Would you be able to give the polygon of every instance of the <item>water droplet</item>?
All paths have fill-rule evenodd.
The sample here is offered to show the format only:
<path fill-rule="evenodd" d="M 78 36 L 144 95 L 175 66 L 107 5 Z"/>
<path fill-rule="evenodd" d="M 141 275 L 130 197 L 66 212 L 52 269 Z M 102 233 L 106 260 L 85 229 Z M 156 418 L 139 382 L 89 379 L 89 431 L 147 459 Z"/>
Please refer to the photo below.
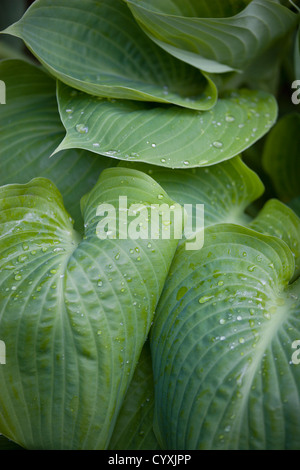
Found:
<path fill-rule="evenodd" d="M 161 161 L 163 163 L 167 162 L 166 161 L 166 159 L 165 158 L 161 158 L 160 162 Z"/>
<path fill-rule="evenodd" d="M 155 145 L 157 144 L 153 143 L 150 145 L 154 148 L 157 146 Z"/>
<path fill-rule="evenodd" d="M 24 243 L 23 246 L 23 250 L 26 251 L 30 248 L 29 247 L 28 245 Z"/>
<path fill-rule="evenodd" d="M 22 278 L 23 277 L 19 274 L 16 274 L 14 277 L 15 280 L 21 280 Z"/>
<path fill-rule="evenodd" d="M 235 119 L 232 115 L 228 115 L 225 117 L 225 121 L 228 122 L 234 122 L 235 120 Z"/>
<path fill-rule="evenodd" d="M 223 143 L 219 141 L 215 141 L 212 143 L 213 147 L 214 147 L 218 149 L 219 149 L 223 147 Z"/>
<path fill-rule="evenodd" d="M 188 166 L 190 163 L 189 161 L 184 161 L 184 163 L 183 161 L 184 165 Z"/>
<path fill-rule="evenodd" d="M 88 133 L 88 127 L 84 124 L 77 124 L 75 127 L 77 132 L 81 134 L 85 134 Z"/>
<path fill-rule="evenodd" d="M 100 147 L 100 144 L 98 142 L 94 142 L 96 143 L 93 143 L 93 147 Z"/>
<path fill-rule="evenodd" d="M 161 194 L 160 194 L 156 197 L 161 200 L 161 198 L 162 200 L 164 196 Z"/>
<path fill-rule="evenodd" d="M 249 272 L 253 272 L 255 270 L 256 266 L 254 265 L 250 266 L 247 267 L 249 268 L 247 268 Z"/>
<path fill-rule="evenodd" d="M 242 336 L 240 339 L 239 337 L 239 343 L 242 344 L 246 341 L 245 340 Z"/>
<path fill-rule="evenodd" d="M 202 304 L 207 302 L 213 298 L 215 297 L 213 296 L 204 296 L 199 299 L 199 303 Z"/>

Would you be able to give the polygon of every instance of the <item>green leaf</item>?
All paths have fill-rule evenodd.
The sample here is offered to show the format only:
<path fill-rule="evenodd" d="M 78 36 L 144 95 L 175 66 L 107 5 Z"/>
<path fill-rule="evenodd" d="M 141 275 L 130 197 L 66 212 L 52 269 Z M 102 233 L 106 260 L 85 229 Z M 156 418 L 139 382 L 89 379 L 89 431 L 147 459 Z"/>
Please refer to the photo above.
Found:
<path fill-rule="evenodd" d="M 272 180 L 274 187 L 279 198 L 287 202 L 300 194 L 299 180 L 300 176 L 300 163 L 299 158 L 300 136 L 300 114 L 295 112 L 284 116 L 278 121 L 267 137 L 263 152 L 263 165 L 265 170 Z"/>
<path fill-rule="evenodd" d="M 300 429 L 298 417 L 300 412 L 300 370 L 298 362 L 293 362 L 293 354 L 300 338 L 299 305 L 300 283 L 288 284 L 294 273 L 294 257 L 286 243 L 279 239 L 236 225 L 225 224 L 208 227 L 205 231 L 205 246 L 197 252 L 186 251 L 184 245 L 180 247 L 171 267 L 156 314 L 151 336 L 156 401 L 155 416 L 155 432 L 163 449 L 243 449 L 299 449 Z"/>
<path fill-rule="evenodd" d="M 36 57 L 54 76 L 71 86 L 90 94 L 105 97 L 169 103 L 196 109 L 209 109 L 216 103 L 217 91 L 213 82 L 196 69 L 176 59 L 161 49 L 143 33 L 122 0 L 58 0 L 39 0 L 30 7 L 21 20 L 8 28 L 4 32 L 21 38 Z"/>
<path fill-rule="evenodd" d="M 205 0 L 200 2 L 196 0 L 187 0 L 183 2 L 179 0 L 170 0 L 162 2 L 158 0 L 125 0 L 137 21 L 152 40 L 169 53 L 181 60 L 207 72 L 214 73 L 242 70 L 246 67 L 279 39 L 284 37 L 297 23 L 297 16 L 277 1 L 267 0 L 241 0 L 236 2 L 220 0 L 215 1 Z"/>
<path fill-rule="evenodd" d="M 277 103 L 273 96 L 264 92 L 245 90 L 234 91 L 219 99 L 215 107 L 209 111 L 195 111 L 173 106 L 163 106 L 133 101 L 100 99 L 70 88 L 62 83 L 58 83 L 58 102 L 62 121 L 67 131 L 66 136 L 55 152 L 71 148 L 81 148 L 121 160 L 140 161 L 175 168 L 182 168 L 211 165 L 231 158 L 250 146 L 270 130 L 277 117 Z"/>
<path fill-rule="evenodd" d="M 283 240 L 289 247 L 295 259 L 295 269 L 294 278 L 298 278 L 300 275 L 300 220 L 294 211 L 276 199 L 271 199 L 266 203 L 256 218 L 250 223 L 250 227 L 262 233 L 275 236 Z"/>
<path fill-rule="evenodd" d="M 112 437 L 109 446 L 109 450 L 158 450 L 159 446 L 153 430 L 154 393 L 154 389 L 151 354 L 148 340 L 144 346 L 132 380 L 129 387 L 116 423 Z"/>
<path fill-rule="evenodd" d="M 173 170 L 166 168 L 143 164 L 136 164 L 135 168 L 148 174 L 163 187 L 169 196 L 182 206 L 190 204 L 194 207 L 198 204 L 204 204 L 205 212 L 205 227 L 218 223 L 225 222 L 240 224 L 242 225 L 251 221 L 251 218 L 245 212 L 248 206 L 262 195 L 264 191 L 264 187 L 259 177 L 249 168 L 244 163 L 239 155 L 225 162 L 205 168 L 181 169 Z M 120 162 L 119 166 L 132 168 L 132 164 L 125 162 Z"/>
<path fill-rule="evenodd" d="M 20 60 L 5 60 L 0 62 L 0 77 L 5 82 L 7 97 L 5 106 L 0 106 L 1 133 L 0 138 L 0 185 L 15 183 L 26 183 L 37 176 L 45 177 L 53 181 L 63 195 L 66 208 L 76 223 L 76 228 L 82 230 L 82 222 L 79 201 L 81 197 L 95 185 L 102 170 L 114 165 L 114 160 L 105 158 L 95 158 L 93 154 L 84 150 L 75 149 L 62 152 L 51 159 L 49 158 L 63 137 L 64 131 L 57 108 L 56 93 L 56 82 L 40 68 Z"/>
<path fill-rule="evenodd" d="M 27 449 L 103 449 L 107 447 L 120 409 L 152 322 L 154 312 L 177 245 L 177 240 L 159 238 L 151 241 L 142 239 L 119 239 L 117 231 L 115 238 L 99 239 L 97 233 L 101 218 L 98 214 L 98 206 L 106 202 L 118 208 L 119 196 L 127 196 L 128 204 L 144 202 L 146 206 L 159 202 L 174 204 L 160 186 L 148 176 L 135 170 L 111 168 L 101 173 L 98 183 L 81 201 L 86 233 L 82 238 L 75 232 L 58 190 L 48 179 L 38 178 L 25 185 L 9 185 L 0 187 L 0 337 L 6 346 L 6 364 L 0 366 L 0 429 L 3 434 Z"/>

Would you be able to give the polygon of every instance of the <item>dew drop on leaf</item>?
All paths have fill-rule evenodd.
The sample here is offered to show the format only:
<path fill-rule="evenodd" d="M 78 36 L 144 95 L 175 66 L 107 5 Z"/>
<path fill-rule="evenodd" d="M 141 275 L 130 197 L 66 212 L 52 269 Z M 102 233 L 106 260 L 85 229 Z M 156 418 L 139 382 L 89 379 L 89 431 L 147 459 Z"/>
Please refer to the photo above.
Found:
<path fill-rule="evenodd" d="M 219 141 L 214 141 L 212 145 L 216 148 L 219 149 L 223 147 L 223 143 Z"/>
<path fill-rule="evenodd" d="M 77 132 L 81 134 L 85 134 L 88 133 L 88 127 L 84 124 L 77 124 L 75 127 Z"/>

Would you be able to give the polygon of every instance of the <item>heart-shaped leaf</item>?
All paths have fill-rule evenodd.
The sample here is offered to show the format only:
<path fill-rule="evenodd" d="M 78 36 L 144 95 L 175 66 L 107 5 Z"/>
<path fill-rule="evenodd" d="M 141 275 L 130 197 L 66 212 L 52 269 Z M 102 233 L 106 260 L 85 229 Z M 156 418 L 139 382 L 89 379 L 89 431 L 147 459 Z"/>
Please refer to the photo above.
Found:
<path fill-rule="evenodd" d="M 160 202 L 174 204 L 164 191 L 153 179 L 137 170 L 119 169 L 105 169 L 93 190 L 82 199 L 82 208 L 85 224 L 85 234 L 82 239 L 74 230 L 59 192 L 48 179 L 38 178 L 25 185 L 8 185 L 0 188 L 0 271 L 1 280 L 0 301 L 0 337 L 6 346 L 6 364 L 0 366 L 1 393 L 0 398 L 0 429 L 3 434 L 27 449 L 103 449 L 107 447 L 121 406 L 149 331 L 153 316 L 178 240 L 165 239 L 161 236 L 154 240 L 138 239 L 119 239 L 117 230 L 114 238 L 99 239 L 98 226 L 100 219 L 98 209 L 101 204 L 112 204 L 118 216 L 119 195 L 127 197 L 128 205 L 144 202 L 146 206 Z"/>
<path fill-rule="evenodd" d="M 269 0 L 242 0 L 233 2 L 223 0 L 211 1 L 187 0 L 183 2 L 179 0 L 171 0 L 162 2 L 157 0 L 125 0 L 137 21 L 150 38 L 169 53 L 182 60 L 202 70 L 213 73 L 222 73 L 235 70 L 243 70 L 277 40 L 284 37 L 297 23 L 297 16 L 277 1 Z"/>
<path fill-rule="evenodd" d="M 294 273 L 294 258 L 286 243 L 279 239 L 236 225 L 225 224 L 211 226 L 205 230 L 205 246 L 197 252 L 187 252 L 182 244 L 175 257 L 159 305 L 152 330 L 151 341 L 156 397 L 155 428 L 161 447 L 167 449 L 299 449 L 300 430 L 298 417 L 300 412 L 300 368 L 294 360 L 300 335 L 299 281 L 288 285 Z"/>
<path fill-rule="evenodd" d="M 152 105 L 135 101 L 99 99 L 73 89 L 62 83 L 58 83 L 58 101 L 61 118 L 67 132 L 66 136 L 56 151 L 74 148 L 81 148 L 122 160 L 139 161 L 175 168 L 184 168 L 211 165 L 231 158 L 250 146 L 270 130 L 277 117 L 277 102 L 271 94 L 246 89 L 232 92 L 221 98 L 211 111 L 195 111 L 173 106 Z"/>
<path fill-rule="evenodd" d="M 126 5 L 120 0 L 80 0 L 39 0 L 28 9 L 21 20 L 8 28 L 4 32 L 21 38 L 43 65 L 57 78 L 70 85 L 93 95 L 115 98 L 172 103 L 194 109 L 210 109 L 216 103 L 217 91 L 213 82 L 196 69 L 176 59 L 164 51 L 146 36 L 137 24 Z"/>
<path fill-rule="evenodd" d="M 56 85 L 54 80 L 40 68 L 20 60 L 5 60 L 0 62 L 0 76 L 6 85 L 7 102 L 5 106 L 0 106 L 1 131 L 0 138 L 0 184 L 25 183 L 36 177 L 45 177 L 53 181 L 63 195 L 65 207 L 75 221 L 77 229 L 81 230 L 83 225 L 81 215 L 79 202 L 80 198 L 96 184 L 101 171 L 106 168 L 114 165 L 114 160 L 105 158 L 97 158 L 91 153 L 84 150 L 74 149 L 62 152 L 51 159 L 49 157 L 62 139 L 64 134 L 64 130 L 58 113 L 56 97 Z"/>

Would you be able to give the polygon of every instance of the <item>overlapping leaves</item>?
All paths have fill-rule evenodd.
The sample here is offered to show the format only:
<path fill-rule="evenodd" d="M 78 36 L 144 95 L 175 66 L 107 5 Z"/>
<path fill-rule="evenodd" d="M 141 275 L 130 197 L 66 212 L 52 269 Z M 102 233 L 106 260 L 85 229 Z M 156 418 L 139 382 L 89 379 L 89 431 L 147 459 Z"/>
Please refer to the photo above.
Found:
<path fill-rule="evenodd" d="M 138 22 L 151 39 L 172 55 L 202 70 L 212 73 L 223 73 L 231 71 L 243 70 L 278 40 L 282 39 L 297 23 L 297 16 L 277 1 L 269 0 L 243 0 L 236 2 L 190 0 L 183 2 L 176 0 L 171 0 L 162 2 L 155 0 L 125 0 Z"/>
<path fill-rule="evenodd" d="M 277 119 L 277 103 L 271 92 L 277 89 L 282 54 L 278 52 L 297 22 L 297 16 L 276 0 L 202 1 L 112 0 L 37 0 L 20 20 L 5 31 L 22 39 L 43 67 L 19 61 L 3 61 L 0 65 L 0 78 L 7 84 L 7 105 L 0 110 L 3 131 L 0 142 L 0 224 L 0 338 L 6 338 L 8 367 L 1 367 L 0 432 L 25 448 L 66 449 L 292 449 L 299 448 L 299 370 L 291 359 L 299 334 L 300 220 L 292 210 L 276 199 L 269 200 L 253 219 L 248 207 L 262 195 L 264 187 L 258 176 L 243 163 L 240 154 L 268 133 Z M 205 204 L 205 229 L 193 213 L 193 223 L 204 235 L 204 247 L 197 251 L 186 251 L 185 240 L 98 240 L 96 207 L 103 202 L 116 204 L 120 193 L 131 202 L 155 203 Z M 280 199 L 297 209 L 299 202 L 297 151 L 299 121 L 297 113 L 283 117 L 269 134 L 264 147 L 263 164 Z M 297 76 L 299 65 L 299 33 L 295 37 L 294 68 Z M 254 91 L 258 84 L 268 91 Z M 238 88 L 244 83 L 253 90 Z"/>
<path fill-rule="evenodd" d="M 0 77 L 6 83 L 7 102 L 5 106 L 0 107 L 1 130 L 0 139 L 0 184 L 25 183 L 36 177 L 46 177 L 56 184 L 64 198 L 64 202 L 69 213 L 76 222 L 76 228 L 82 230 L 82 221 L 79 203 L 80 198 L 93 187 L 103 169 L 114 165 L 114 160 L 94 156 L 85 150 L 75 149 L 62 152 L 54 158 L 50 159 L 51 154 L 59 144 L 64 135 L 64 128 L 60 120 L 57 105 L 55 80 L 46 74 L 41 68 L 20 60 L 5 60 L 0 63 Z"/>
<path fill-rule="evenodd" d="M 147 162 L 156 165 L 174 168 L 182 168 L 211 165 L 231 158 L 250 146 L 269 131 L 277 118 L 277 104 L 271 94 L 244 89 L 232 92 L 221 98 L 212 110 L 200 112 L 173 106 L 155 106 L 134 101 L 98 99 L 70 88 L 62 83 L 58 85 L 58 100 L 61 117 L 67 132 L 66 136 L 56 151 L 72 148 L 83 148 L 99 154 L 123 160 Z"/>
<path fill-rule="evenodd" d="M 55 76 L 67 84 L 91 94 L 105 97 L 171 103 L 196 109 L 210 109 L 216 102 L 217 92 L 214 84 L 200 72 L 167 54 L 145 35 L 134 20 L 129 10 L 121 0 L 86 0 L 83 4 L 81 0 L 63 1 L 44 0 L 35 2 L 19 22 L 9 27 L 5 32 L 21 38 L 44 66 Z"/>
<path fill-rule="evenodd" d="M 128 204 L 144 202 L 149 204 L 158 202 L 158 196 L 168 203 L 172 203 L 159 185 L 143 173 L 126 169 L 110 169 L 103 172 L 97 185 L 81 202 L 86 229 L 83 239 L 75 232 L 58 191 L 48 179 L 38 178 L 25 185 L 9 185 L 1 187 L 1 267 L 1 289 L 0 334 L 6 341 L 8 367 L 1 367 L 0 425 L 2 433 L 25 448 L 66 449 L 102 449 L 107 447 L 116 419 L 148 333 L 156 306 L 177 244 L 177 240 L 140 240 L 98 239 L 96 231 L 98 221 L 97 208 L 100 203 L 110 203 L 117 208 L 119 194 L 128 197 Z"/>

